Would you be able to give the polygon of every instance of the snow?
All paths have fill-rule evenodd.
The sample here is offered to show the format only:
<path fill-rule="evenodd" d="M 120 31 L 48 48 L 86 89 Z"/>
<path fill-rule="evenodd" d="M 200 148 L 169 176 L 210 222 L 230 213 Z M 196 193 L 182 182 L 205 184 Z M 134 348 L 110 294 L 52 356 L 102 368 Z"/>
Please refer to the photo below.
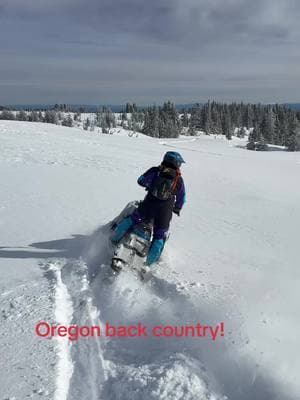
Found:
<path fill-rule="evenodd" d="M 54 397 L 55 400 L 63 400 L 67 399 L 69 388 L 69 383 L 73 373 L 73 366 L 70 351 L 71 342 L 66 341 L 63 337 L 59 337 L 54 338 L 57 340 L 57 348 L 58 356 L 56 384 L 56 389 Z M 67 326 L 71 324 L 73 313 L 73 308 L 71 299 L 66 286 L 62 281 L 61 270 L 59 264 L 51 264 L 49 269 L 55 272 L 57 282 L 56 286 L 55 301 L 55 319 L 58 324 L 62 324 Z"/>
<path fill-rule="evenodd" d="M 296 399 L 300 397 L 299 371 L 300 365 L 298 335 L 300 324 L 298 308 L 299 268 L 298 234 L 300 218 L 299 154 L 283 152 L 250 152 L 240 147 L 241 140 L 235 139 L 229 142 L 220 138 L 203 136 L 161 140 L 143 136 L 129 137 L 126 130 L 110 135 L 47 124 L 11 121 L 0 121 L 0 238 L 0 299 L 1 313 L 0 348 L 1 354 L 0 399 L 142 399 L 231 399 L 235 400 Z M 182 169 L 187 189 L 187 203 L 180 217 L 174 216 L 169 240 L 162 260 L 153 273 L 153 279 L 144 285 L 127 272 L 110 281 L 108 234 L 106 224 L 118 214 L 129 201 L 143 198 L 144 192 L 136 183 L 137 177 L 146 169 L 159 163 L 162 156 L 169 148 L 180 151 L 187 162 Z M 225 337 L 213 341 L 207 338 L 87 338 L 71 343 L 64 338 L 45 339 L 35 336 L 34 325 L 40 322 L 103 326 L 106 322 L 128 325 L 140 322 L 150 326 L 161 324 L 178 326 L 197 323 L 214 324 L 225 322 Z"/>

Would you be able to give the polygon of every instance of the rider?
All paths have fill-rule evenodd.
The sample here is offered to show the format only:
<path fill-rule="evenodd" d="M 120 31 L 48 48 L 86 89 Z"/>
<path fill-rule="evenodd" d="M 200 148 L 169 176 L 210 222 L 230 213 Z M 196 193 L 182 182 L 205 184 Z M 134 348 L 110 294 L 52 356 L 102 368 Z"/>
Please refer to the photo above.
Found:
<path fill-rule="evenodd" d="M 163 250 L 173 212 L 179 216 L 182 207 L 185 201 L 185 188 L 180 169 L 181 164 L 185 162 L 180 154 L 174 151 L 168 151 L 164 156 L 163 160 L 160 166 L 151 168 L 138 178 L 138 184 L 147 189 L 147 194 L 136 210 L 129 216 L 121 221 L 117 227 L 111 241 L 115 243 L 119 242 L 129 229 L 142 222 L 148 222 L 153 221 L 153 239 L 147 257 L 146 264 L 151 265 L 158 260 Z"/>

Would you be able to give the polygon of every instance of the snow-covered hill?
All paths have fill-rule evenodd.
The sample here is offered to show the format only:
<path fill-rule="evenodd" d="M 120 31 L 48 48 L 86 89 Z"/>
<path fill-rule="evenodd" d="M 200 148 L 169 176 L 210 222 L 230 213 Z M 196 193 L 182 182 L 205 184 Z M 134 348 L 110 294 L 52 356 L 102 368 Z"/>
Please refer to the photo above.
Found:
<path fill-rule="evenodd" d="M 300 155 L 296 153 L 274 152 L 263 153 L 245 151 L 235 142 L 210 137 L 182 138 L 175 140 L 159 140 L 143 136 L 105 135 L 40 123 L 0 121 L 0 370 L 0 399 L 113 400 L 146 399 L 230 399 L 235 400 L 296 399 L 300 397 L 299 304 L 299 242 L 298 237 L 300 221 Z M 106 279 L 110 272 L 106 225 L 130 200 L 143 198 L 144 192 L 136 183 L 137 177 L 149 167 L 159 163 L 164 152 L 171 149 L 179 150 L 187 161 L 182 170 L 187 188 L 187 203 L 180 217 L 174 216 L 170 236 L 163 259 L 150 282 L 143 284 L 125 272 L 113 281 Z M 103 326 L 106 322 L 128 325 L 140 322 L 148 326 L 163 325 L 214 324 L 225 322 L 225 336 L 213 341 L 208 338 L 87 338 L 72 342 L 65 338 L 43 339 L 35 335 L 35 324 L 41 320 L 51 323 Z"/>

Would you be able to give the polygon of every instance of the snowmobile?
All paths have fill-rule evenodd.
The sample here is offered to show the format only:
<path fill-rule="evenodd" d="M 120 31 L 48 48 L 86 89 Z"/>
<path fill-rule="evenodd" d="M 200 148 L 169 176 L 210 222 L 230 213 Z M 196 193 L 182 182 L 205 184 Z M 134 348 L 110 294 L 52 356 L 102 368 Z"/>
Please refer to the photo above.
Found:
<path fill-rule="evenodd" d="M 126 268 L 137 272 L 144 281 L 150 279 L 150 268 L 145 265 L 146 258 L 151 244 L 153 227 L 152 221 L 149 223 L 141 223 L 137 225 L 131 230 L 127 232 L 120 242 L 113 246 L 113 253 L 111 261 L 111 268 L 116 275 Z M 114 231 L 120 221 L 132 214 L 139 204 L 139 201 L 134 201 L 127 204 L 127 205 L 117 218 L 113 220 L 110 225 L 111 230 Z"/>

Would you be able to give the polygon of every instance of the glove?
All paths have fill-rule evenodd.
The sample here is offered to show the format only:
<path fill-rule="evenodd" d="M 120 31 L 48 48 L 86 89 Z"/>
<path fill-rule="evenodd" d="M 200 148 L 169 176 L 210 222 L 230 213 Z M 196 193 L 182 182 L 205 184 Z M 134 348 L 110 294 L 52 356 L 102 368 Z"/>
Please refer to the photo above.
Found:
<path fill-rule="evenodd" d="M 176 207 L 175 208 L 174 206 L 173 211 L 177 216 L 180 216 L 180 211 L 182 210 Z"/>

